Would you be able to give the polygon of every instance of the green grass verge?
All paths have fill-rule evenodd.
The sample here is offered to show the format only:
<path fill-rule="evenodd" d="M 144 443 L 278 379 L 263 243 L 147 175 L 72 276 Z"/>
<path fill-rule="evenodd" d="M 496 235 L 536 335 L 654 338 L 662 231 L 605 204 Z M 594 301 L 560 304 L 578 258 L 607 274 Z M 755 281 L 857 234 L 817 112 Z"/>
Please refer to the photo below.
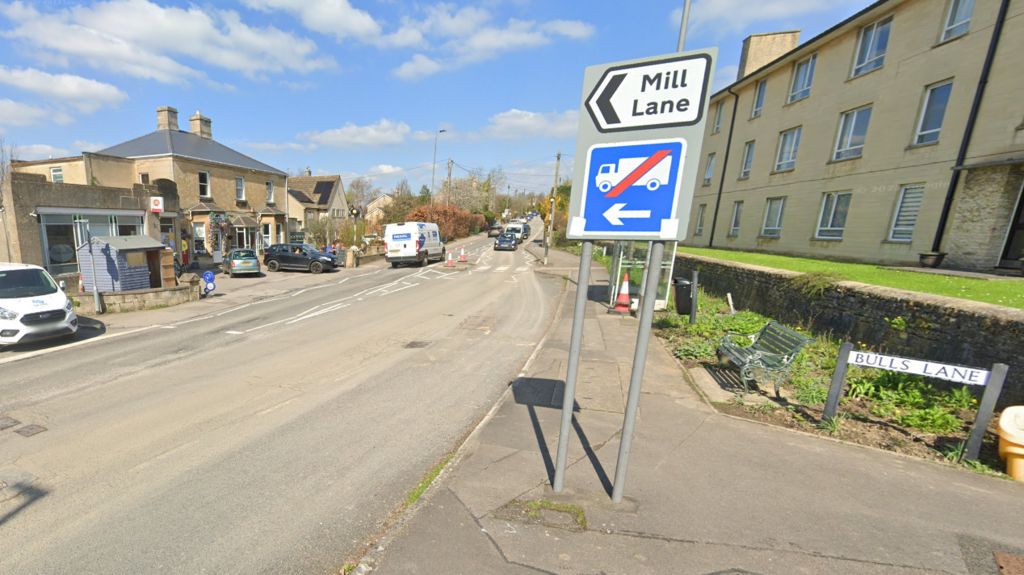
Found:
<path fill-rule="evenodd" d="M 415 504 L 438 476 L 443 469 L 451 460 L 454 454 L 450 454 L 445 457 L 430 470 L 426 473 L 419 483 L 406 495 L 405 502 L 408 507 Z"/>
<path fill-rule="evenodd" d="M 876 265 L 839 262 L 770 254 L 701 248 L 687 246 L 678 248 L 681 253 L 799 272 L 827 275 L 838 279 L 971 300 L 1020 309 L 1024 309 L 1024 283 L 1016 279 L 980 279 L 900 270 Z"/>
<path fill-rule="evenodd" d="M 579 528 L 585 531 L 587 528 L 587 521 L 583 509 L 577 505 L 566 503 L 558 503 L 544 499 L 539 500 L 530 500 L 525 503 L 525 509 L 528 516 L 532 519 L 537 520 L 541 519 L 541 510 L 548 510 L 565 513 L 571 516 Z"/>

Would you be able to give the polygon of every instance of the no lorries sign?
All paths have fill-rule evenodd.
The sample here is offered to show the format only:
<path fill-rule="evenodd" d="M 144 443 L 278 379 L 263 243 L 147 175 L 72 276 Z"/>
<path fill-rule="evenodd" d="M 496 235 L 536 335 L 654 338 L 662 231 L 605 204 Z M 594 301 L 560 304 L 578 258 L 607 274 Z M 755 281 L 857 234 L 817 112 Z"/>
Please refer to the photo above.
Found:
<path fill-rule="evenodd" d="M 634 60 L 594 65 L 586 68 L 582 87 L 572 190 L 568 212 L 567 238 L 650 241 L 673 241 L 685 239 L 700 157 L 716 51 L 711 49 L 661 55 Z"/>
<path fill-rule="evenodd" d="M 629 64 L 608 68 L 586 101 L 586 108 L 596 127 L 601 133 L 656 128 L 689 126 L 700 122 L 703 116 L 705 99 L 711 67 L 711 58 L 707 53 L 672 57 L 640 64 Z"/>

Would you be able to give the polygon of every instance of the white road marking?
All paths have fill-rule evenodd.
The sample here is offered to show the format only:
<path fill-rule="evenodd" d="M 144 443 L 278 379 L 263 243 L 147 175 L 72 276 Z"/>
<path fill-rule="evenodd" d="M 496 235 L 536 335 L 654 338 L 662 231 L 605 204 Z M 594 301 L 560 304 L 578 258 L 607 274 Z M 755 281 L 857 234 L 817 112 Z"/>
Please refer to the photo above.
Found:
<path fill-rule="evenodd" d="M 162 329 L 176 329 L 177 326 L 171 325 L 160 325 L 162 326 L 158 326 Z"/>
<path fill-rule="evenodd" d="M 508 270 L 510 266 L 500 266 L 493 271 L 496 273 L 498 273 L 503 272 Z"/>
<path fill-rule="evenodd" d="M 492 268 L 490 267 L 492 266 L 483 266 L 476 268 L 475 272 L 476 271 L 486 271 Z"/>
<path fill-rule="evenodd" d="M 237 335 L 242 335 L 245 333 L 244 332 L 232 330 L 230 330 L 225 332 L 226 334 Z"/>
<path fill-rule="evenodd" d="M 518 272 L 523 272 L 528 270 L 528 266 L 519 266 L 521 267 L 517 267 L 515 271 Z"/>
<path fill-rule="evenodd" d="M 324 285 L 314 286 L 300 290 L 292 294 L 291 293 L 291 297 L 295 297 L 304 293 L 310 291 L 324 288 L 329 286 L 326 284 L 322 284 Z"/>
<path fill-rule="evenodd" d="M 12 357 L 0 360 L 0 365 L 44 355 L 57 351 L 81 346 L 99 341 L 120 337 L 146 331 L 151 329 L 164 327 L 158 324 L 152 325 L 122 332 L 102 335 L 97 337 L 54 347 L 35 351 Z"/>

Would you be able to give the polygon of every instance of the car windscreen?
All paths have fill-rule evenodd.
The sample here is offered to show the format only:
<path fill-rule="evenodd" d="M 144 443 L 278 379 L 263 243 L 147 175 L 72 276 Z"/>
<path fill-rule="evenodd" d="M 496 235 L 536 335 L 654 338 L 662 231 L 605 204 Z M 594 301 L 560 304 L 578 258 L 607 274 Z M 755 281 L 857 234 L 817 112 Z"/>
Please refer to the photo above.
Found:
<path fill-rule="evenodd" d="M 247 258 L 249 259 L 256 258 L 256 253 L 252 250 L 235 250 L 232 255 L 233 259 L 240 259 Z"/>
<path fill-rule="evenodd" d="M 31 297 L 52 294 L 58 290 L 57 286 L 46 272 L 39 269 L 29 268 L 27 269 L 20 269 L 0 271 L 0 299 L 7 299 Z"/>

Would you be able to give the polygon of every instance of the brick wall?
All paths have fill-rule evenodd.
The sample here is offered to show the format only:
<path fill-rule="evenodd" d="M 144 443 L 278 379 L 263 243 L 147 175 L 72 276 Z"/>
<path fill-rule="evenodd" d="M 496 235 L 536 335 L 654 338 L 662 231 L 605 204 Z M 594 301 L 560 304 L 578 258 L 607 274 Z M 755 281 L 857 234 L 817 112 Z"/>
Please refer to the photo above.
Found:
<path fill-rule="evenodd" d="M 707 292 L 722 296 L 731 292 L 737 309 L 749 309 L 792 325 L 801 325 L 818 334 L 831 333 L 834 337 L 864 344 L 877 351 L 899 356 L 986 368 L 997 362 L 1009 364 L 1009 374 L 1000 399 L 1000 406 L 1024 403 L 1024 311 L 983 303 L 851 282 L 839 282 L 826 287 L 819 296 L 809 294 L 792 280 L 802 274 L 687 255 L 677 257 L 675 274 L 688 279 L 691 271 L 696 269 L 700 272 L 699 283 Z M 908 327 L 903 332 L 893 329 L 885 318 L 903 317 Z"/>

